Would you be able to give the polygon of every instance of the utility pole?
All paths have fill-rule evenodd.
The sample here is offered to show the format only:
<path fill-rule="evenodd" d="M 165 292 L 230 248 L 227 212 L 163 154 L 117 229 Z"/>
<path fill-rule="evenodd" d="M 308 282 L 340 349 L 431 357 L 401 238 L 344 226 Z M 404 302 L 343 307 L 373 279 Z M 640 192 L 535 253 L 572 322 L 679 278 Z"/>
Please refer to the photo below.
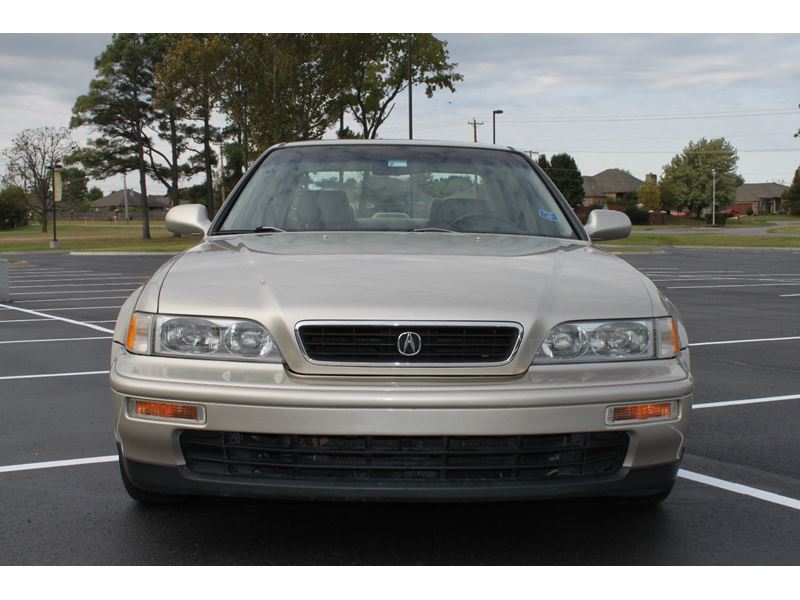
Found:
<path fill-rule="evenodd" d="M 542 153 L 535 151 L 529 150 L 523 151 L 528 154 L 531 159 L 532 161 L 534 156 L 534 155 L 538 156 Z"/>
<path fill-rule="evenodd" d="M 474 143 L 477 143 L 477 126 L 482 125 L 480 126 L 484 125 L 484 122 L 477 122 L 475 117 L 472 121 L 468 121 L 467 124 L 472 126 L 473 128 L 473 139 Z"/>
<path fill-rule="evenodd" d="M 220 176 L 219 176 L 221 192 L 221 199 L 220 206 L 224 203 L 225 199 L 224 173 L 224 157 L 223 153 L 224 145 L 221 139 L 219 143 L 220 151 L 220 157 L 219 162 Z"/>
<path fill-rule="evenodd" d="M 129 214 L 128 193 L 126 177 L 126 173 L 124 170 L 123 174 L 124 190 L 123 189 L 124 201 L 124 210 L 125 220 L 127 224 L 129 221 Z"/>

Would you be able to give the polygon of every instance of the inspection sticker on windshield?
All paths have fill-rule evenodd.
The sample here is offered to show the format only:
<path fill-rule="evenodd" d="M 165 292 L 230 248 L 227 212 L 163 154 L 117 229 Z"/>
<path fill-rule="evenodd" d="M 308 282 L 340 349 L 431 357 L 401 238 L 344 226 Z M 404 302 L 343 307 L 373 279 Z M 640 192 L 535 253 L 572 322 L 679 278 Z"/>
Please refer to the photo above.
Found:
<path fill-rule="evenodd" d="M 393 168 L 407 168 L 407 160 L 388 160 L 387 165 L 388 167 Z"/>
<path fill-rule="evenodd" d="M 538 209 L 538 216 L 543 219 L 553 222 L 558 222 L 559 218 L 557 214 L 551 211 L 544 209 Z"/>

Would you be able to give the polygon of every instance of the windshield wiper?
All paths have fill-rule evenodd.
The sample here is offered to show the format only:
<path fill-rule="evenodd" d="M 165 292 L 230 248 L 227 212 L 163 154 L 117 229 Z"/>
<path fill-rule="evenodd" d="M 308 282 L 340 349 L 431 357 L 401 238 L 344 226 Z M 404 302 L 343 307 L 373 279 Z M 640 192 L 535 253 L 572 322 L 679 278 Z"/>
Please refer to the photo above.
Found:
<path fill-rule="evenodd" d="M 409 230 L 409 232 L 423 232 L 421 233 L 429 232 L 456 233 L 455 231 L 443 228 L 429 227 L 424 228 L 420 228 Z"/>
<path fill-rule="evenodd" d="M 236 234 L 263 233 L 283 233 L 286 231 L 278 227 L 270 226 L 259 226 L 253 229 L 222 230 L 219 230 L 215 233 L 221 235 Z"/>

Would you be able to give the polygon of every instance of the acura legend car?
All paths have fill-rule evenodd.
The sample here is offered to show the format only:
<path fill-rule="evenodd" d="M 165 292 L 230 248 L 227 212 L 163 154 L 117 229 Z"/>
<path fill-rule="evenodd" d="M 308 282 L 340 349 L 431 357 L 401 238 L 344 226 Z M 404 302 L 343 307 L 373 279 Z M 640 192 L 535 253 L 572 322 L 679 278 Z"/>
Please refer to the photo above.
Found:
<path fill-rule="evenodd" d="M 203 205 L 177 205 L 166 216 L 170 232 L 200 235 L 199 244 L 166 262 L 120 309 L 112 346 L 110 377 L 114 406 L 114 425 L 123 482 L 131 497 L 147 503 L 204 495 L 295 499 L 473 501 L 600 497 L 655 504 L 670 494 L 682 456 L 693 391 L 687 336 L 676 308 L 645 275 L 592 243 L 628 236 L 631 222 L 621 211 L 593 210 L 584 227 L 551 181 L 526 154 L 506 147 L 432 142 L 320 141 L 274 145 L 248 171 L 211 222 Z"/>

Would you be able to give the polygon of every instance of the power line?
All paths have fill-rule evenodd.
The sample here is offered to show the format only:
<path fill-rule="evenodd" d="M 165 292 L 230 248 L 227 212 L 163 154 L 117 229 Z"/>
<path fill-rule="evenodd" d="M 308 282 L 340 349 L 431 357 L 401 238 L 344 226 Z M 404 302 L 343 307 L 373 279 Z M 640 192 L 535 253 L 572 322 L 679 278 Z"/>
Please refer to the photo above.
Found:
<path fill-rule="evenodd" d="M 787 115 L 797 115 L 797 110 L 787 111 L 739 112 L 730 112 L 683 114 L 663 115 L 631 116 L 591 117 L 561 117 L 538 119 L 506 119 L 506 123 L 528 123 L 535 124 L 562 123 L 596 123 L 619 122 L 657 121 L 732 118 L 742 118 Z"/>

